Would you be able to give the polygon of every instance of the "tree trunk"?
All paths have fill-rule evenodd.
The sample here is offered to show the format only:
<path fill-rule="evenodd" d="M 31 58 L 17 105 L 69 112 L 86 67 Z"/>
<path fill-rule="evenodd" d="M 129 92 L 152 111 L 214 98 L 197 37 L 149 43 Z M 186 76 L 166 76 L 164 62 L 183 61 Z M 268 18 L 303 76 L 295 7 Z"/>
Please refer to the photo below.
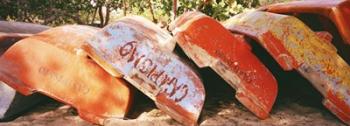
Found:
<path fill-rule="evenodd" d="M 127 8 L 126 0 L 123 0 L 123 12 L 125 17 L 127 14 L 128 6 Z"/>
<path fill-rule="evenodd" d="M 177 15 L 177 0 L 173 0 L 173 15 L 172 20 L 176 20 L 175 19 Z"/>
<path fill-rule="evenodd" d="M 152 0 L 149 0 L 147 1 L 149 6 L 148 6 L 150 10 L 152 17 L 153 22 L 156 23 L 157 23 L 157 19 L 155 17 L 152 4 L 151 1 Z"/>
<path fill-rule="evenodd" d="M 201 2 L 201 5 L 200 3 L 196 9 L 200 11 L 201 10 L 207 5 L 211 3 L 212 0 L 203 0 L 203 2 Z"/>
<path fill-rule="evenodd" d="M 98 10 L 98 7 L 96 7 L 93 13 L 93 17 L 91 23 L 91 24 L 95 24 L 94 23 L 96 17 L 96 14 Z"/>
<path fill-rule="evenodd" d="M 110 11 L 110 5 L 108 5 L 107 4 L 106 9 L 105 21 L 103 25 L 104 26 L 105 26 L 109 23 L 110 17 L 110 13 L 111 9 Z"/>
<path fill-rule="evenodd" d="M 100 5 L 98 7 L 98 12 L 100 20 L 100 22 L 99 27 L 103 27 L 104 23 L 104 17 L 102 7 L 104 6 Z"/>

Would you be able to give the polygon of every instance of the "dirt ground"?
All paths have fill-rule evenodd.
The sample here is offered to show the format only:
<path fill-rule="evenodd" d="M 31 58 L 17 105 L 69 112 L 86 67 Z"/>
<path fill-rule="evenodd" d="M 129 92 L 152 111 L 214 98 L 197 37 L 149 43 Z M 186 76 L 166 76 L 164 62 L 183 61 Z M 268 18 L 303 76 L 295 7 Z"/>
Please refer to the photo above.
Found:
<path fill-rule="evenodd" d="M 233 99 L 221 99 L 221 96 L 218 96 L 208 100 L 200 118 L 199 123 L 202 126 L 211 126 L 215 125 L 224 126 L 249 125 L 256 126 L 263 126 L 284 125 L 293 126 L 298 125 L 303 126 L 307 125 L 326 126 L 339 126 L 343 125 L 339 120 L 324 108 L 322 107 L 311 105 L 302 105 L 298 103 L 293 103 L 286 101 L 279 103 L 274 107 L 270 117 L 265 120 L 260 120 L 246 109 L 237 101 Z M 62 104 L 52 100 L 47 103 L 42 104 L 26 113 L 22 116 L 10 122 L 0 123 L 0 126 L 48 126 L 46 125 L 55 126 L 69 125 L 74 126 L 94 126 L 78 117 L 74 109 L 67 105 Z M 131 125 L 154 126 L 173 126 L 181 125 L 157 109 L 155 107 L 150 100 L 143 97 L 144 102 L 148 104 L 142 104 L 134 105 L 134 109 L 129 116 L 131 119 L 122 120 L 118 119 L 106 121 L 106 125 L 120 126 Z"/>
<path fill-rule="evenodd" d="M 290 90 L 279 94 L 278 98 L 269 118 L 265 120 L 260 120 L 239 103 L 234 97 L 234 90 L 229 87 L 225 82 L 219 81 L 213 84 L 222 86 L 209 86 L 211 90 L 207 90 L 207 96 L 205 104 L 198 123 L 201 126 L 234 126 L 238 125 L 251 126 L 272 126 L 276 125 L 293 126 L 299 125 L 302 126 L 308 125 L 323 126 L 340 126 L 344 125 L 333 115 L 325 108 L 321 104 L 322 97 L 314 90 L 306 84 L 302 87 L 297 85 L 289 87 L 280 87 L 280 90 Z M 44 126 L 48 125 L 53 126 L 69 125 L 78 126 L 93 126 L 93 125 L 79 118 L 75 110 L 71 107 L 57 102 L 53 100 L 50 100 L 36 107 L 14 120 L 9 122 L 0 123 L 0 126 Z M 130 113 L 125 120 L 117 119 L 111 119 L 106 121 L 105 125 L 122 126 L 128 125 L 157 126 L 172 126 L 181 125 L 159 110 L 155 106 L 151 100 L 147 98 L 139 92 L 137 92 L 136 99 Z M 219 77 L 213 77 L 210 79 L 219 79 Z M 294 91 L 295 95 L 291 95 Z M 211 71 L 210 74 L 214 74 Z"/>

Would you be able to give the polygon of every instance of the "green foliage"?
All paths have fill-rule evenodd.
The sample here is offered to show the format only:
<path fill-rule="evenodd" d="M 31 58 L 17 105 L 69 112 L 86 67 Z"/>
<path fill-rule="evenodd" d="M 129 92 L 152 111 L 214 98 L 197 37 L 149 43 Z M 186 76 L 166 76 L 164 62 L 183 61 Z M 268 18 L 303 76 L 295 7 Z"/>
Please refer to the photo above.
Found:
<path fill-rule="evenodd" d="M 96 22 L 100 22 L 99 26 L 104 26 L 109 22 L 110 12 L 114 11 L 123 12 L 119 17 L 125 15 L 142 15 L 156 22 L 163 22 L 167 23 L 171 21 L 173 14 L 173 0 L 0 0 L 0 19 L 5 20 L 9 20 L 31 22 L 49 25 L 59 25 L 68 23 L 70 24 L 74 23 L 83 24 L 93 24 Z M 187 11 L 198 10 L 218 20 L 224 20 L 247 9 L 253 8 L 259 6 L 259 0 L 177 0 L 177 16 Z"/>
<path fill-rule="evenodd" d="M 0 18 L 2 19 L 18 21 L 31 22 L 43 24 L 48 24 L 57 25 L 67 23 L 78 23 L 83 24 L 85 19 L 83 19 L 89 17 L 89 14 L 92 13 L 93 9 L 92 5 L 91 5 L 89 0 L 4 0 L 0 2 Z"/>

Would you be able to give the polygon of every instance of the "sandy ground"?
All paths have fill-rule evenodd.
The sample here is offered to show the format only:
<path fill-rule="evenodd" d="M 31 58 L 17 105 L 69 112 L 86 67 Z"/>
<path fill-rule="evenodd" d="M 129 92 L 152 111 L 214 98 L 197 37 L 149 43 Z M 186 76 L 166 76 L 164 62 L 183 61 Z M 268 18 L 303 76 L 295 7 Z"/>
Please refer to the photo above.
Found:
<path fill-rule="evenodd" d="M 250 125 L 255 126 L 259 125 L 260 126 L 264 125 L 268 126 L 277 125 L 286 125 L 293 126 L 298 125 L 302 126 L 306 125 L 329 126 L 339 126 L 343 125 L 337 118 L 330 113 L 323 107 L 319 108 L 315 106 L 302 105 L 297 103 L 288 103 L 284 101 L 286 103 L 278 103 L 274 108 L 269 118 L 265 120 L 260 120 L 246 109 L 237 101 L 233 99 L 220 99 L 219 95 L 216 99 L 207 99 L 211 102 L 207 102 L 199 122 L 200 126 L 211 126 L 216 125 L 223 126 Z M 52 100 L 33 109 L 26 113 L 22 116 L 10 122 L 0 123 L 0 126 L 44 126 L 48 125 L 53 126 L 69 125 L 76 126 L 93 126 L 93 125 L 79 118 L 79 117 L 74 109 L 67 105 L 62 104 Z M 155 108 L 151 101 L 144 97 L 144 102 L 148 104 L 135 105 L 134 111 L 131 112 L 130 119 L 123 120 L 117 119 L 113 120 L 113 119 L 106 121 L 106 125 L 120 126 L 131 125 L 154 126 L 160 126 L 181 125 L 162 112 Z"/>
<path fill-rule="evenodd" d="M 327 126 L 340 126 L 344 125 L 334 116 L 322 106 L 320 102 L 322 98 L 317 91 L 313 90 L 308 84 L 296 84 L 292 86 L 280 87 L 280 90 L 284 91 L 284 93 L 280 93 L 269 118 L 265 120 L 260 120 L 251 113 L 234 98 L 234 90 L 229 87 L 224 81 L 218 81 L 213 86 L 209 86 L 211 90 L 207 90 L 207 98 L 200 118 L 198 124 L 202 126 L 211 126 L 215 125 L 222 126 L 250 125 L 255 126 L 271 126 L 275 125 L 294 126 L 298 125 L 302 126 L 306 125 Z M 93 125 L 79 118 L 75 110 L 71 107 L 57 102 L 53 100 L 50 100 L 32 109 L 23 115 L 12 121 L 8 122 L 0 123 L 0 126 L 44 126 L 48 125 L 53 126 L 69 125 L 78 126 L 91 126 Z M 136 100 L 129 114 L 125 120 L 117 119 L 113 119 L 106 121 L 105 125 L 122 126 L 128 125 L 157 126 L 172 126 L 181 125 L 159 110 L 155 106 L 151 100 L 147 98 L 138 91 L 136 95 Z M 215 80 L 220 78 L 215 76 L 209 79 Z M 210 71 L 209 74 L 213 74 Z"/>

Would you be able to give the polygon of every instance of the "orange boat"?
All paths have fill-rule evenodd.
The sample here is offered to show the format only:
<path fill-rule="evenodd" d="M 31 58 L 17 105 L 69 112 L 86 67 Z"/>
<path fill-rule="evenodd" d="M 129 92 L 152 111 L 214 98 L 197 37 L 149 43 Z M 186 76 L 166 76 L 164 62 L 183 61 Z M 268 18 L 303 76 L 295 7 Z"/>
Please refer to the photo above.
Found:
<path fill-rule="evenodd" d="M 196 125 L 204 103 L 205 95 L 205 91 L 201 81 L 197 74 L 177 56 L 172 52 L 175 46 L 175 43 L 170 35 L 167 31 L 161 29 L 150 21 L 141 17 L 133 16 L 131 17 L 125 17 L 105 27 L 101 30 L 84 46 L 84 50 L 108 72 L 117 77 L 123 77 L 134 86 L 153 100 L 156 104 L 158 108 L 166 113 L 176 120 L 186 125 Z"/>
<path fill-rule="evenodd" d="M 46 95 L 67 104 L 71 105 L 77 109 L 80 117 L 92 123 L 103 125 L 105 120 L 111 118 L 123 118 L 128 111 L 132 98 L 132 93 L 127 84 L 124 80 L 112 77 L 93 61 L 80 49 L 86 39 L 94 35 L 98 29 L 92 27 L 72 25 L 73 26 L 64 26 L 50 29 L 30 37 L 24 39 L 16 43 L 12 46 L 1 56 L 0 63 L 0 80 L 4 82 L 24 95 L 29 95 L 34 92 L 38 92 Z"/>
<path fill-rule="evenodd" d="M 270 72 L 251 51 L 251 47 L 244 39 L 242 35 L 232 34 L 227 30 L 217 21 L 199 12 L 187 12 L 179 17 L 172 23 L 170 27 L 178 43 L 185 53 L 188 56 L 201 68 L 206 67 L 210 67 L 217 73 L 235 89 L 236 89 L 236 98 L 253 113 L 261 119 L 266 119 L 275 101 L 277 94 L 277 82 Z"/>
<path fill-rule="evenodd" d="M 263 47 L 268 51 L 284 70 L 288 71 L 295 70 L 311 82 L 316 89 L 325 97 L 323 104 L 333 113 L 344 122 L 350 126 L 350 67 L 337 53 L 336 49 L 323 34 L 318 34 L 314 32 L 301 21 L 293 16 L 282 15 L 266 12 L 254 11 L 237 15 L 224 22 L 224 26 L 228 29 L 234 32 L 243 34 L 254 39 Z"/>
<path fill-rule="evenodd" d="M 29 96 L 24 96 L 17 92 L 13 89 L 4 83 L 0 81 L 0 121 L 9 121 L 13 119 L 14 119 L 22 113 L 35 106 L 39 103 L 46 100 L 44 96 L 37 93 L 33 94 Z M 20 40 L 27 37 L 31 36 L 32 34 L 40 32 L 48 29 L 49 27 L 46 26 L 27 23 L 15 22 L 0 21 L 0 55 L 2 55 L 11 45 Z"/>

